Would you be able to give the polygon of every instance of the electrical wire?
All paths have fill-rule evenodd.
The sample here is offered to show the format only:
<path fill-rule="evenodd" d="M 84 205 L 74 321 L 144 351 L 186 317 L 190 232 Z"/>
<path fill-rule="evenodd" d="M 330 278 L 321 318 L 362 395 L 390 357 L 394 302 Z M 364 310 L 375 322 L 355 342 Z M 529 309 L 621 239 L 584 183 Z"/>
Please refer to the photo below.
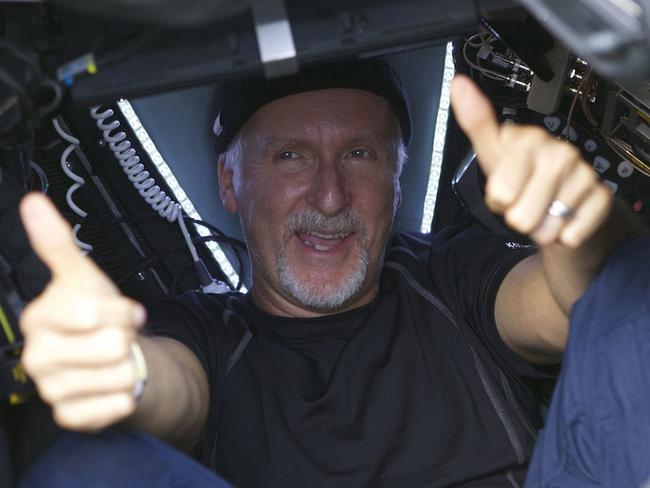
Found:
<path fill-rule="evenodd" d="M 587 80 L 585 90 L 583 95 L 581 98 L 581 106 L 583 113 L 587 119 L 590 124 L 594 127 L 598 127 L 598 122 L 592 112 L 588 104 L 589 100 L 588 94 L 591 93 L 594 85 L 593 78 L 593 71 L 590 69 L 585 77 Z"/>
<path fill-rule="evenodd" d="M 57 119 L 52 119 L 52 123 L 56 131 L 62 139 L 69 143 L 68 147 L 63 152 L 60 159 L 60 165 L 65 174 L 75 183 L 70 187 L 66 193 L 66 202 L 73 212 L 82 219 L 87 218 L 87 213 L 73 202 L 73 195 L 79 188 L 85 184 L 85 180 L 71 170 L 68 158 L 71 153 L 78 147 L 80 141 L 76 138 L 64 131 Z M 77 235 L 81 227 L 80 223 L 73 225 L 73 233 L 74 239 L 79 248 L 87 254 L 93 251 L 93 246 L 80 240 Z"/>
<path fill-rule="evenodd" d="M 188 231 L 181 211 L 178 214 L 178 222 L 182 233 L 192 256 L 193 261 L 196 262 L 200 261 L 198 254 L 194 245 L 193 245 L 191 237 Z"/>
<path fill-rule="evenodd" d="M 168 248 L 163 252 L 157 253 L 147 258 L 141 262 L 131 271 L 127 274 L 121 277 L 117 282 L 118 287 L 122 287 L 132 279 L 139 273 L 149 268 L 153 265 L 167 256 L 173 254 L 186 247 L 186 243 L 184 241 L 183 243 L 177 244 Z M 192 243 L 203 243 L 212 241 L 217 242 L 225 242 L 219 237 L 211 235 L 209 236 L 196 236 L 191 238 Z"/>
<path fill-rule="evenodd" d="M 53 100 L 49 104 L 44 107 L 39 108 L 38 113 L 40 117 L 45 116 L 49 114 L 55 110 L 59 105 L 63 97 L 63 91 L 60 84 L 53 80 L 48 78 L 41 81 L 41 86 L 48 87 L 52 89 L 54 96 Z"/>
<path fill-rule="evenodd" d="M 184 221 L 182 208 L 178 203 L 167 195 L 156 183 L 154 179 L 146 169 L 124 131 L 119 131 L 120 125 L 119 119 L 108 120 L 115 115 L 112 109 L 101 111 L 101 107 L 97 106 L 90 109 L 90 116 L 95 120 L 97 128 L 102 132 L 102 137 L 134 187 L 147 204 L 163 218 L 171 222 L 177 222 L 200 278 L 204 292 L 214 286 L 214 281 L 198 254 Z"/>
<path fill-rule="evenodd" d="M 211 231 L 215 239 L 209 239 L 220 243 L 229 245 L 235 255 L 237 261 L 238 279 L 236 286 L 233 284 L 235 290 L 240 290 L 244 284 L 242 277 L 244 273 L 243 261 L 247 252 L 247 247 L 245 243 L 238 239 L 230 237 L 217 227 L 207 222 L 184 215 L 185 221 L 207 228 Z M 86 221 L 88 223 L 98 223 L 102 225 L 111 224 L 119 224 L 127 222 L 125 218 L 121 217 L 106 219 L 107 218 L 100 219 L 96 217 L 89 216 Z M 128 223 L 136 222 L 147 221 L 160 218 L 156 213 L 142 213 L 129 216 Z M 175 251 L 183 248 L 187 244 L 182 244 L 174 248 Z M 197 238 L 192 238 L 192 242 L 197 242 Z M 192 269 L 196 270 L 192 264 Z M 133 277 L 133 273 L 128 276 Z M 179 277 L 174 279 L 177 281 Z M 169 289 L 173 290 L 173 286 Z"/>
<path fill-rule="evenodd" d="M 591 77 L 591 71 L 584 76 L 579 85 L 573 98 L 567 118 L 567 122 L 565 130 L 562 135 L 565 141 L 569 141 L 569 133 L 575 110 L 578 100 L 585 95 L 585 91 Z"/>
<path fill-rule="evenodd" d="M 474 62 L 470 60 L 469 56 L 467 52 L 467 47 L 469 44 L 465 42 L 462 49 L 463 56 L 466 62 L 469 66 L 482 74 L 488 78 L 497 81 L 508 81 L 509 79 L 507 76 L 492 70 L 485 68 Z"/>
<path fill-rule="evenodd" d="M 481 66 L 480 55 L 481 50 L 489 46 L 496 40 L 490 33 L 485 39 L 482 33 L 478 33 L 466 39 L 463 44 L 462 49 L 463 57 L 468 66 L 477 71 L 487 78 L 494 81 L 503 82 L 513 85 L 518 85 L 527 90 L 531 87 L 529 84 L 518 80 L 515 74 L 508 75 L 483 66 Z M 472 61 L 468 53 L 468 46 L 478 50 L 476 57 L 476 61 Z M 520 64 L 521 68 L 529 69 L 523 62 Z M 505 63 L 510 61 L 500 56 L 499 56 Z M 482 42 L 474 41 L 478 37 Z M 494 57 L 498 54 L 493 52 Z"/>
<path fill-rule="evenodd" d="M 214 225 L 202 220 L 193 218 L 185 214 L 183 214 L 185 221 L 204 227 L 211 231 L 214 236 L 218 238 L 218 242 L 228 244 L 233 250 L 233 252 L 237 253 L 237 251 L 247 253 L 248 251 L 247 247 L 244 241 L 231 237 L 226 234 Z M 129 222 L 136 222 L 147 221 L 158 218 L 157 214 L 143 213 L 142 214 L 130 215 Z M 114 224 L 118 224 L 127 222 L 124 217 L 110 219 L 109 221 L 105 220 L 100 221 L 103 225 L 107 223 Z M 90 216 L 87 222 L 99 222 L 99 219 Z"/>
<path fill-rule="evenodd" d="M 49 188 L 49 180 L 46 174 L 42 168 L 38 164 L 33 161 L 29 161 L 28 166 L 38 177 L 40 181 L 40 191 L 46 195 Z"/>
<path fill-rule="evenodd" d="M 578 89 L 575 94 L 572 101 L 568 115 L 565 129 L 561 135 L 561 136 L 565 141 L 569 141 L 571 123 L 572 121 L 576 105 L 580 94 L 580 90 Z"/>
<path fill-rule="evenodd" d="M 470 57 L 468 47 L 479 50 L 486 47 L 491 47 L 498 39 L 493 36 L 490 32 L 484 32 L 482 31 L 467 38 L 459 42 L 457 53 L 461 53 L 462 59 L 458 59 L 459 62 L 463 62 L 470 70 L 470 74 L 476 81 L 480 83 L 482 88 L 496 105 L 513 108 L 527 108 L 526 98 L 526 94 L 517 92 L 515 93 L 510 90 L 504 92 L 503 88 L 497 89 L 487 83 L 483 83 L 476 78 L 476 73 L 481 74 L 485 79 L 496 82 L 501 86 L 511 83 L 522 85 L 523 88 L 528 89 L 528 85 L 518 80 L 514 80 L 512 76 L 508 76 L 489 69 L 473 61 Z M 524 69 L 529 69 L 522 61 L 521 66 Z M 498 55 L 494 51 L 493 55 Z"/>
<path fill-rule="evenodd" d="M 242 241 L 227 236 L 220 230 L 216 227 L 204 221 L 186 216 L 185 219 L 190 221 L 195 224 L 203 226 L 209 230 L 215 235 L 219 237 L 221 242 L 229 244 L 237 260 L 238 268 L 238 282 L 235 288 L 236 290 L 240 290 L 244 283 L 243 281 L 244 269 L 242 255 L 239 253 L 243 252 L 247 253 L 248 251 L 246 244 Z"/>
<path fill-rule="evenodd" d="M 478 33 L 473 35 L 466 39 L 466 43 L 473 48 L 480 48 L 486 45 L 491 44 L 494 40 L 493 36 L 490 33 L 486 39 L 481 31 Z M 474 38 L 478 37 L 481 42 L 474 42 Z"/>
<path fill-rule="evenodd" d="M 98 129 L 102 132 L 102 136 L 130 181 L 147 204 L 162 217 L 171 222 L 177 221 L 182 208 L 164 192 L 146 170 L 135 150 L 123 131 L 115 132 L 120 126 L 120 121 L 116 119 L 107 123 L 108 119 L 114 115 L 114 111 L 110 109 L 100 112 L 100 107 L 93 107 L 90 111 L 90 115 L 96 122 Z"/>
<path fill-rule="evenodd" d="M 27 91 L 19 82 L 15 80 L 13 76 L 0 66 L 0 81 L 3 82 L 16 93 L 25 106 L 30 116 L 32 115 L 34 109 L 33 102 L 30 97 Z"/>
<path fill-rule="evenodd" d="M 63 97 L 63 91 L 57 82 L 47 77 L 44 77 L 38 63 L 30 53 L 19 46 L 4 39 L 0 39 L 0 51 L 6 52 L 25 66 L 33 78 L 26 83 L 25 80 L 17 80 L 8 72 L 4 69 L 0 68 L 0 80 L 6 84 L 18 95 L 24 106 L 28 115 L 27 119 L 31 121 L 35 114 L 37 121 L 52 112 L 58 107 Z M 49 88 L 53 91 L 53 100 L 47 105 L 36 110 L 32 95 L 25 85 L 34 86 Z"/>
<path fill-rule="evenodd" d="M 244 257 L 241 255 L 248 252 L 245 242 L 235 238 L 230 237 L 214 225 L 199 219 L 195 219 L 184 214 L 184 221 L 207 228 L 212 233 L 215 241 L 229 245 L 234 253 L 237 260 L 237 268 L 239 278 L 235 289 L 240 290 L 244 283 L 242 279 L 244 272 L 243 261 Z M 129 221 L 134 222 L 148 220 L 159 217 L 155 214 L 145 213 L 147 214 L 131 215 Z M 109 223 L 114 224 L 125 222 L 124 217 L 111 219 Z M 93 222 L 97 220 L 90 217 L 88 222 Z M 105 224 L 108 222 L 104 221 L 101 223 Z M 182 245 L 178 247 L 181 249 Z"/>
<path fill-rule="evenodd" d="M 185 216 L 185 220 L 187 220 L 191 222 L 202 226 L 208 229 L 218 236 L 224 239 L 223 243 L 224 242 L 228 243 L 232 247 L 238 247 L 243 250 L 247 252 L 248 250 L 246 244 L 242 241 L 228 236 L 215 226 L 209 223 L 202 220 L 192 218 L 188 216 Z"/>

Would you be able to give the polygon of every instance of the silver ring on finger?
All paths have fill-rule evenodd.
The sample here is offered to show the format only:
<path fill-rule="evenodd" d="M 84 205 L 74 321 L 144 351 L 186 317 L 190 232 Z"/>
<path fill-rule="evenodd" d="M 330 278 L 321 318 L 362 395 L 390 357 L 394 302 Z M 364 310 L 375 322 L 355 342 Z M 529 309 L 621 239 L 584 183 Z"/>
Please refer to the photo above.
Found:
<path fill-rule="evenodd" d="M 554 200 L 550 206 L 547 211 L 548 215 L 564 220 L 569 220 L 575 215 L 572 209 L 560 200 Z"/>

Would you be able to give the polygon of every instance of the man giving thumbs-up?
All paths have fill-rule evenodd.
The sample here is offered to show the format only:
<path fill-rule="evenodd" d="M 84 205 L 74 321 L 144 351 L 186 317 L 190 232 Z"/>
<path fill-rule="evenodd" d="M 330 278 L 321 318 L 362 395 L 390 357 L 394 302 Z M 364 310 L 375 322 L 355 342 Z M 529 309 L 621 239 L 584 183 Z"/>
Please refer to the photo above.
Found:
<path fill-rule="evenodd" d="M 558 363 L 569 340 L 564 369 L 548 423 L 529 476 L 529 485 L 586 486 L 592 482 L 631 486 L 650 475 L 637 440 L 650 438 L 646 405 L 650 389 L 643 367 L 650 343 L 648 322 L 638 322 L 640 308 L 647 307 L 649 246 L 644 230 L 602 185 L 574 148 L 535 128 L 498 125 L 490 103 L 466 77 L 454 81 L 452 100 L 457 119 L 474 145 L 487 178 L 486 201 L 514 230 L 532 237 L 539 250 L 514 245 L 477 227 L 445 230 L 437 235 L 395 235 L 388 244 L 400 192 L 399 178 L 412 132 L 405 94 L 396 74 L 383 62 L 368 60 L 308 69 L 293 77 L 271 80 L 249 80 L 223 86 L 215 130 L 219 152 L 219 192 L 226 210 L 238 214 L 250 253 L 253 286 L 250 294 L 203 295 L 195 292 L 167 300 L 149 311 L 148 337 L 138 332 L 146 317 L 140 305 L 121 296 L 100 271 L 74 247 L 69 228 L 42 196 L 27 196 L 21 210 L 33 246 L 52 271 L 52 284 L 26 310 L 21 322 L 26 339 L 24 363 L 61 426 L 94 432 L 120 420 L 192 452 L 204 464 L 238 486 L 516 486 L 524 481 L 537 436 L 536 411 L 524 379 L 542 375 L 535 366 Z M 91 453 L 84 438 L 75 437 L 76 448 L 54 449 L 44 459 L 51 487 L 72 469 L 77 479 L 111 460 Z M 129 464 L 117 485 L 160 485 L 201 468 L 177 464 L 180 452 L 157 453 L 158 471 L 143 473 L 142 466 Z M 143 396 L 136 400 L 143 369 L 149 374 Z M 125 442 L 118 453 L 144 452 Z"/>

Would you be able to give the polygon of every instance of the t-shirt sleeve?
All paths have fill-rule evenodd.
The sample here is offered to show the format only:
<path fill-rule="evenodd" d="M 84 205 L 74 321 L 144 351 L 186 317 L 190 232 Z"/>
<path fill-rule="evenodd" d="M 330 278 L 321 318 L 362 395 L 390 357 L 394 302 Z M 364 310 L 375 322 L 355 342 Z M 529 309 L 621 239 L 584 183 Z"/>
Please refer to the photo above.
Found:
<path fill-rule="evenodd" d="M 191 350 L 196 356 L 202 365 L 209 380 L 217 360 L 217 345 L 214 340 L 217 334 L 215 321 L 208 318 L 204 309 L 201 305 L 197 296 L 193 293 L 187 293 L 178 297 L 168 297 L 156 302 L 147 305 L 148 313 L 148 318 L 145 331 L 148 335 L 161 336 L 179 341 Z"/>
<path fill-rule="evenodd" d="M 432 242 L 429 257 L 429 268 L 434 287 L 441 298 L 454 314 L 470 327 L 504 369 L 515 376 L 536 378 L 547 377 L 524 360 L 505 344 L 498 333 L 495 318 L 495 305 L 497 293 L 506 275 L 517 263 L 536 252 L 536 248 L 530 244 L 490 233 L 481 226 L 476 225 L 468 228 L 451 227 L 436 235 Z"/>

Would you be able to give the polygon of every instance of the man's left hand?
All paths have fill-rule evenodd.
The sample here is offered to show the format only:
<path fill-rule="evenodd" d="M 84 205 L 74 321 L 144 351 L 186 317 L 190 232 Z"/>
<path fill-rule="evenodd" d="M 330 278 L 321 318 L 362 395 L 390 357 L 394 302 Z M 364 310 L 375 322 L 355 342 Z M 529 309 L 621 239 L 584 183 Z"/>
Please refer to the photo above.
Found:
<path fill-rule="evenodd" d="M 451 101 L 457 121 L 474 146 L 480 165 L 487 178 L 485 193 L 486 203 L 493 212 L 503 214 L 508 225 L 514 230 L 530 237 L 540 246 L 558 243 L 574 248 L 581 246 L 603 223 L 610 211 L 613 203 L 613 194 L 600 180 L 590 165 L 583 160 L 577 148 L 568 142 L 559 140 L 540 127 L 509 124 L 499 124 L 490 101 L 468 77 L 460 75 L 453 79 Z"/>

